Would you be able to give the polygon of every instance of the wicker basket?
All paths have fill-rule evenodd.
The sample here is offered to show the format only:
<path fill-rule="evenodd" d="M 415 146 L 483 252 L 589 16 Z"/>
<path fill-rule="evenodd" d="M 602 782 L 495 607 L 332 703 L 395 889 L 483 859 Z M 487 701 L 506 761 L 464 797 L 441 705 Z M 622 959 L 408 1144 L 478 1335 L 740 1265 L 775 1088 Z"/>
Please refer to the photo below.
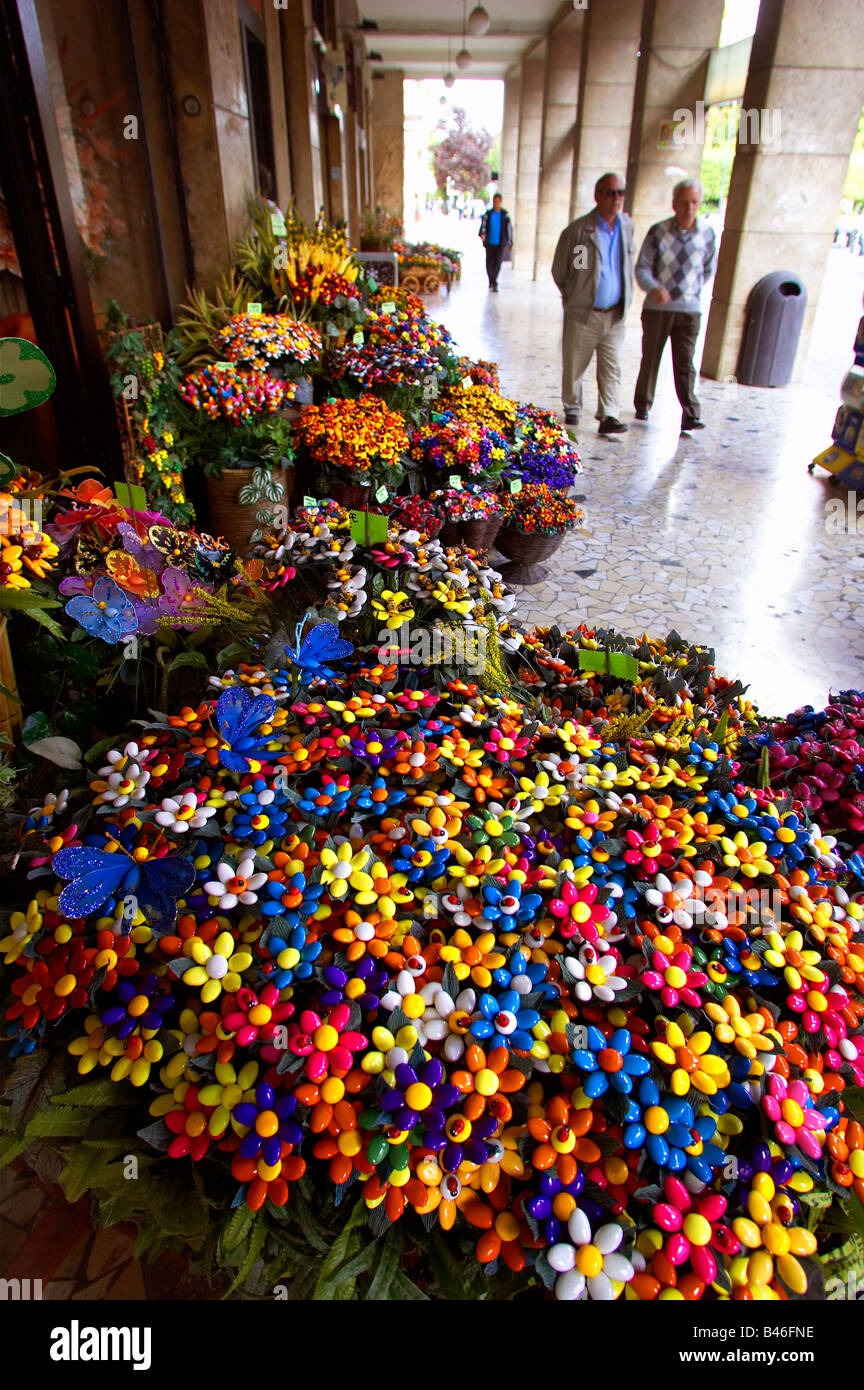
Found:
<path fill-rule="evenodd" d="M 294 467 L 273 470 L 273 479 L 283 484 L 284 490 L 283 496 L 277 504 L 265 499 L 242 506 L 237 500 L 240 490 L 252 480 L 253 467 L 243 468 L 223 469 L 221 477 L 207 476 L 206 483 L 211 532 L 216 536 L 223 536 L 241 556 L 249 552 L 251 534 L 263 524 L 257 518 L 257 513 L 267 511 L 272 515 L 276 526 L 287 521 L 287 511 L 291 505 L 294 487 Z"/>
<path fill-rule="evenodd" d="M 565 534 L 564 530 L 554 533 L 527 533 L 508 527 L 502 527 L 495 541 L 496 547 L 511 563 L 501 567 L 501 573 L 508 583 L 529 584 L 539 582 L 548 576 L 548 571 L 542 562 L 548 559 L 559 549 Z"/>
<path fill-rule="evenodd" d="M 370 499 L 373 495 L 370 487 L 358 484 L 336 481 L 331 481 L 327 486 L 325 491 L 321 491 L 320 495 L 327 495 L 346 509 L 363 511 L 367 510 Z"/>
<path fill-rule="evenodd" d="M 488 551 L 494 543 L 501 528 L 503 518 L 501 514 L 482 519 L 444 523 L 438 538 L 445 545 L 460 544 L 479 551 Z"/>

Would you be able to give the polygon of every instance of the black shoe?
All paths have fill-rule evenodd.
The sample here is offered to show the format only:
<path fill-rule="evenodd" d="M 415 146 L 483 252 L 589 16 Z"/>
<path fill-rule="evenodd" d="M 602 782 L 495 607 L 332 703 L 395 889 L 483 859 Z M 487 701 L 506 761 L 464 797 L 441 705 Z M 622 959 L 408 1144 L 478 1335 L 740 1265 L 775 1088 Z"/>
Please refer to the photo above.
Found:
<path fill-rule="evenodd" d="M 579 425 L 581 417 L 577 414 L 571 411 L 564 411 L 565 425 L 575 427 Z"/>
<path fill-rule="evenodd" d="M 637 407 L 635 409 L 635 416 L 636 420 L 644 422 L 648 420 L 648 412 L 647 408 Z"/>
<path fill-rule="evenodd" d="M 620 434 L 628 431 L 628 426 L 624 423 L 613 417 L 607 417 L 601 421 L 598 431 L 600 435 Z"/>
<path fill-rule="evenodd" d="M 705 428 L 704 423 L 700 420 L 687 419 L 686 417 L 682 420 L 681 433 L 688 433 L 695 430 L 700 430 Z"/>
<path fill-rule="evenodd" d="M 490 292 L 498 292 L 498 289 L 497 284 L 490 284 L 489 288 Z"/>

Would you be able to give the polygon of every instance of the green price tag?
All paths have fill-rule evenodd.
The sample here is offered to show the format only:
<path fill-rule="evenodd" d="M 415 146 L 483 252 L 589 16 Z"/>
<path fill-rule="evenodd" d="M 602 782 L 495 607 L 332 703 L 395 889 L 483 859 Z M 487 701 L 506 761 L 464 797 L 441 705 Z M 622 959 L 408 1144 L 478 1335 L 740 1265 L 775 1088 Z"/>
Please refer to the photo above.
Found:
<path fill-rule="evenodd" d="M 380 312 L 383 314 L 391 314 L 395 312 L 395 303 L 389 301 L 384 303 L 380 307 Z"/>
<path fill-rule="evenodd" d="M 523 486 L 523 482 L 521 478 L 510 480 L 509 489 L 510 494 L 516 494 L 521 493 Z"/>
<path fill-rule="evenodd" d="M 309 496 L 303 496 L 303 507 L 312 511 L 317 511 L 319 504 L 317 498 Z"/>
<path fill-rule="evenodd" d="M 461 385 L 464 390 L 472 389 L 474 383 L 470 375 L 466 375 L 463 379 Z"/>
<path fill-rule="evenodd" d="M 457 490 L 461 490 L 462 486 L 462 479 L 460 475 L 450 475 L 449 480 L 449 485 Z"/>
<path fill-rule="evenodd" d="M 628 681 L 635 681 L 638 675 L 638 663 L 635 658 L 626 653 L 613 652 L 609 654 L 609 674 Z"/>
<path fill-rule="evenodd" d="M 363 347 L 364 343 L 364 335 L 362 331 L 359 330 L 354 333 L 352 341 L 357 346 Z"/>
<path fill-rule="evenodd" d="M 262 305 L 258 302 L 251 302 L 247 304 L 247 315 L 252 316 L 262 316 Z"/>
<path fill-rule="evenodd" d="M 214 364 L 216 369 L 230 369 L 233 365 L 227 361 L 218 361 Z"/>
<path fill-rule="evenodd" d="M 386 486 L 382 485 L 375 491 L 375 500 L 380 503 L 388 499 L 388 490 Z"/>
<path fill-rule="evenodd" d="M 364 512 L 351 512 L 351 522 L 350 533 L 352 538 L 363 544 L 371 545 L 381 541 L 386 541 L 388 532 L 387 519 L 379 514 Z"/>
<path fill-rule="evenodd" d="M 636 680 L 638 673 L 638 661 L 627 653 L 585 650 L 579 650 L 579 669 L 605 674 L 629 681 Z"/>
<path fill-rule="evenodd" d="M 271 213 L 271 229 L 274 235 L 278 237 L 285 236 L 287 232 L 287 226 L 283 214 L 279 211 Z"/>
<path fill-rule="evenodd" d="M 114 487 L 115 497 L 122 506 L 130 510 L 142 512 L 147 510 L 147 502 L 144 487 L 123 482 L 117 482 Z"/>

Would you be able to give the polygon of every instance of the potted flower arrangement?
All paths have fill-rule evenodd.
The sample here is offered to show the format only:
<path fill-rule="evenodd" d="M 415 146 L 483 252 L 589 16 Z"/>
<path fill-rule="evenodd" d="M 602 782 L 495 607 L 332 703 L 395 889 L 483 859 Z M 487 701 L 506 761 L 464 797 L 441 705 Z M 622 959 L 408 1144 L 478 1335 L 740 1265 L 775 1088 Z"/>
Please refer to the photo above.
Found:
<path fill-rule="evenodd" d="M 261 304 L 264 310 L 312 322 L 320 327 L 326 340 L 341 341 L 363 320 L 362 285 L 359 281 L 360 267 L 353 257 L 345 231 L 325 223 L 320 217 L 313 226 L 306 225 L 289 207 L 283 215 L 258 198 L 250 207 L 251 227 L 249 234 L 237 247 L 236 267 L 250 291 L 249 298 Z"/>
<path fill-rule="evenodd" d="M 514 473 L 525 483 L 544 483 L 555 491 L 565 491 L 572 486 L 581 470 L 579 457 L 570 438 L 552 413 L 531 405 L 520 405 L 517 412 Z"/>
<path fill-rule="evenodd" d="M 498 487 L 501 474 L 509 459 L 509 448 L 506 440 L 498 431 L 475 420 L 457 418 L 448 411 L 433 417 L 432 423 L 422 425 L 413 432 L 411 442 L 411 458 L 423 465 L 428 476 L 434 477 L 444 475 L 451 481 L 457 477 L 460 487 L 468 483 L 483 484 L 487 489 Z"/>
<path fill-rule="evenodd" d="M 416 313 L 414 302 L 383 301 L 378 309 L 370 307 L 362 327 L 347 344 L 330 352 L 327 361 L 327 374 L 344 394 L 372 390 L 394 408 L 416 420 L 447 384 L 458 379 L 458 364 L 452 339 L 442 324 Z"/>
<path fill-rule="evenodd" d="M 302 404 L 310 403 L 312 399 L 312 382 L 307 373 L 310 366 L 320 362 L 323 351 L 322 335 L 313 325 L 281 314 L 251 314 L 233 315 L 216 336 L 215 344 L 218 355 L 243 370 L 258 370 L 285 381 L 295 383 L 294 405 L 286 407 L 288 417 L 293 418 Z"/>
<path fill-rule="evenodd" d="M 391 409 L 376 396 L 363 395 L 356 399 L 331 399 L 319 405 L 309 405 L 302 410 L 295 426 L 294 437 L 297 452 L 310 471 L 317 471 L 320 495 L 328 495 L 347 507 L 364 509 L 375 491 L 385 488 L 391 495 L 403 481 L 402 459 L 409 449 L 404 417 Z"/>
<path fill-rule="evenodd" d="M 240 554 L 247 550 L 257 525 L 274 513 L 284 521 L 293 491 L 294 476 L 291 422 L 280 413 L 296 394 L 296 383 L 256 369 L 241 371 L 226 361 L 188 374 L 180 384 L 180 395 L 190 408 L 205 473 L 212 530 L 224 536 Z"/>
<path fill-rule="evenodd" d="M 444 522 L 439 536 L 444 545 L 461 544 L 476 550 L 490 550 L 503 521 L 503 513 L 500 495 L 477 484 L 470 484 L 464 488 L 447 487 L 433 492 L 430 500 L 440 509 Z"/>
<path fill-rule="evenodd" d="M 361 251 L 366 252 L 391 251 L 395 239 L 403 234 L 403 222 L 396 213 L 384 210 L 380 204 L 376 204 L 374 209 L 364 213 L 361 219 Z"/>
<path fill-rule="evenodd" d="M 515 493 L 507 493 L 501 498 L 504 523 L 496 539 L 496 547 L 513 563 L 501 568 L 509 583 L 538 583 L 548 572 L 541 562 L 551 557 L 560 546 L 565 532 L 581 522 L 582 514 L 573 501 L 541 483 L 525 485 Z"/>

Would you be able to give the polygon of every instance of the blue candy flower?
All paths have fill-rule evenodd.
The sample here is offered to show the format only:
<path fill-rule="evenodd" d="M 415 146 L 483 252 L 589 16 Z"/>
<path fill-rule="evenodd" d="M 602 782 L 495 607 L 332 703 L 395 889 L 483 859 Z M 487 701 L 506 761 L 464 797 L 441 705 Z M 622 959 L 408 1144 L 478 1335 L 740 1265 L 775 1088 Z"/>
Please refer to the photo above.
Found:
<path fill-rule="evenodd" d="M 614 1031 L 608 1041 L 596 1027 L 590 1026 L 587 1030 L 587 1048 L 577 1049 L 572 1054 L 575 1065 L 587 1074 L 582 1086 L 586 1096 L 592 1099 L 604 1095 L 610 1086 L 623 1094 L 631 1094 L 635 1077 L 646 1075 L 650 1070 L 650 1063 L 647 1058 L 638 1054 L 631 1054 L 632 1037 L 627 1029 L 619 1029 Z"/>

